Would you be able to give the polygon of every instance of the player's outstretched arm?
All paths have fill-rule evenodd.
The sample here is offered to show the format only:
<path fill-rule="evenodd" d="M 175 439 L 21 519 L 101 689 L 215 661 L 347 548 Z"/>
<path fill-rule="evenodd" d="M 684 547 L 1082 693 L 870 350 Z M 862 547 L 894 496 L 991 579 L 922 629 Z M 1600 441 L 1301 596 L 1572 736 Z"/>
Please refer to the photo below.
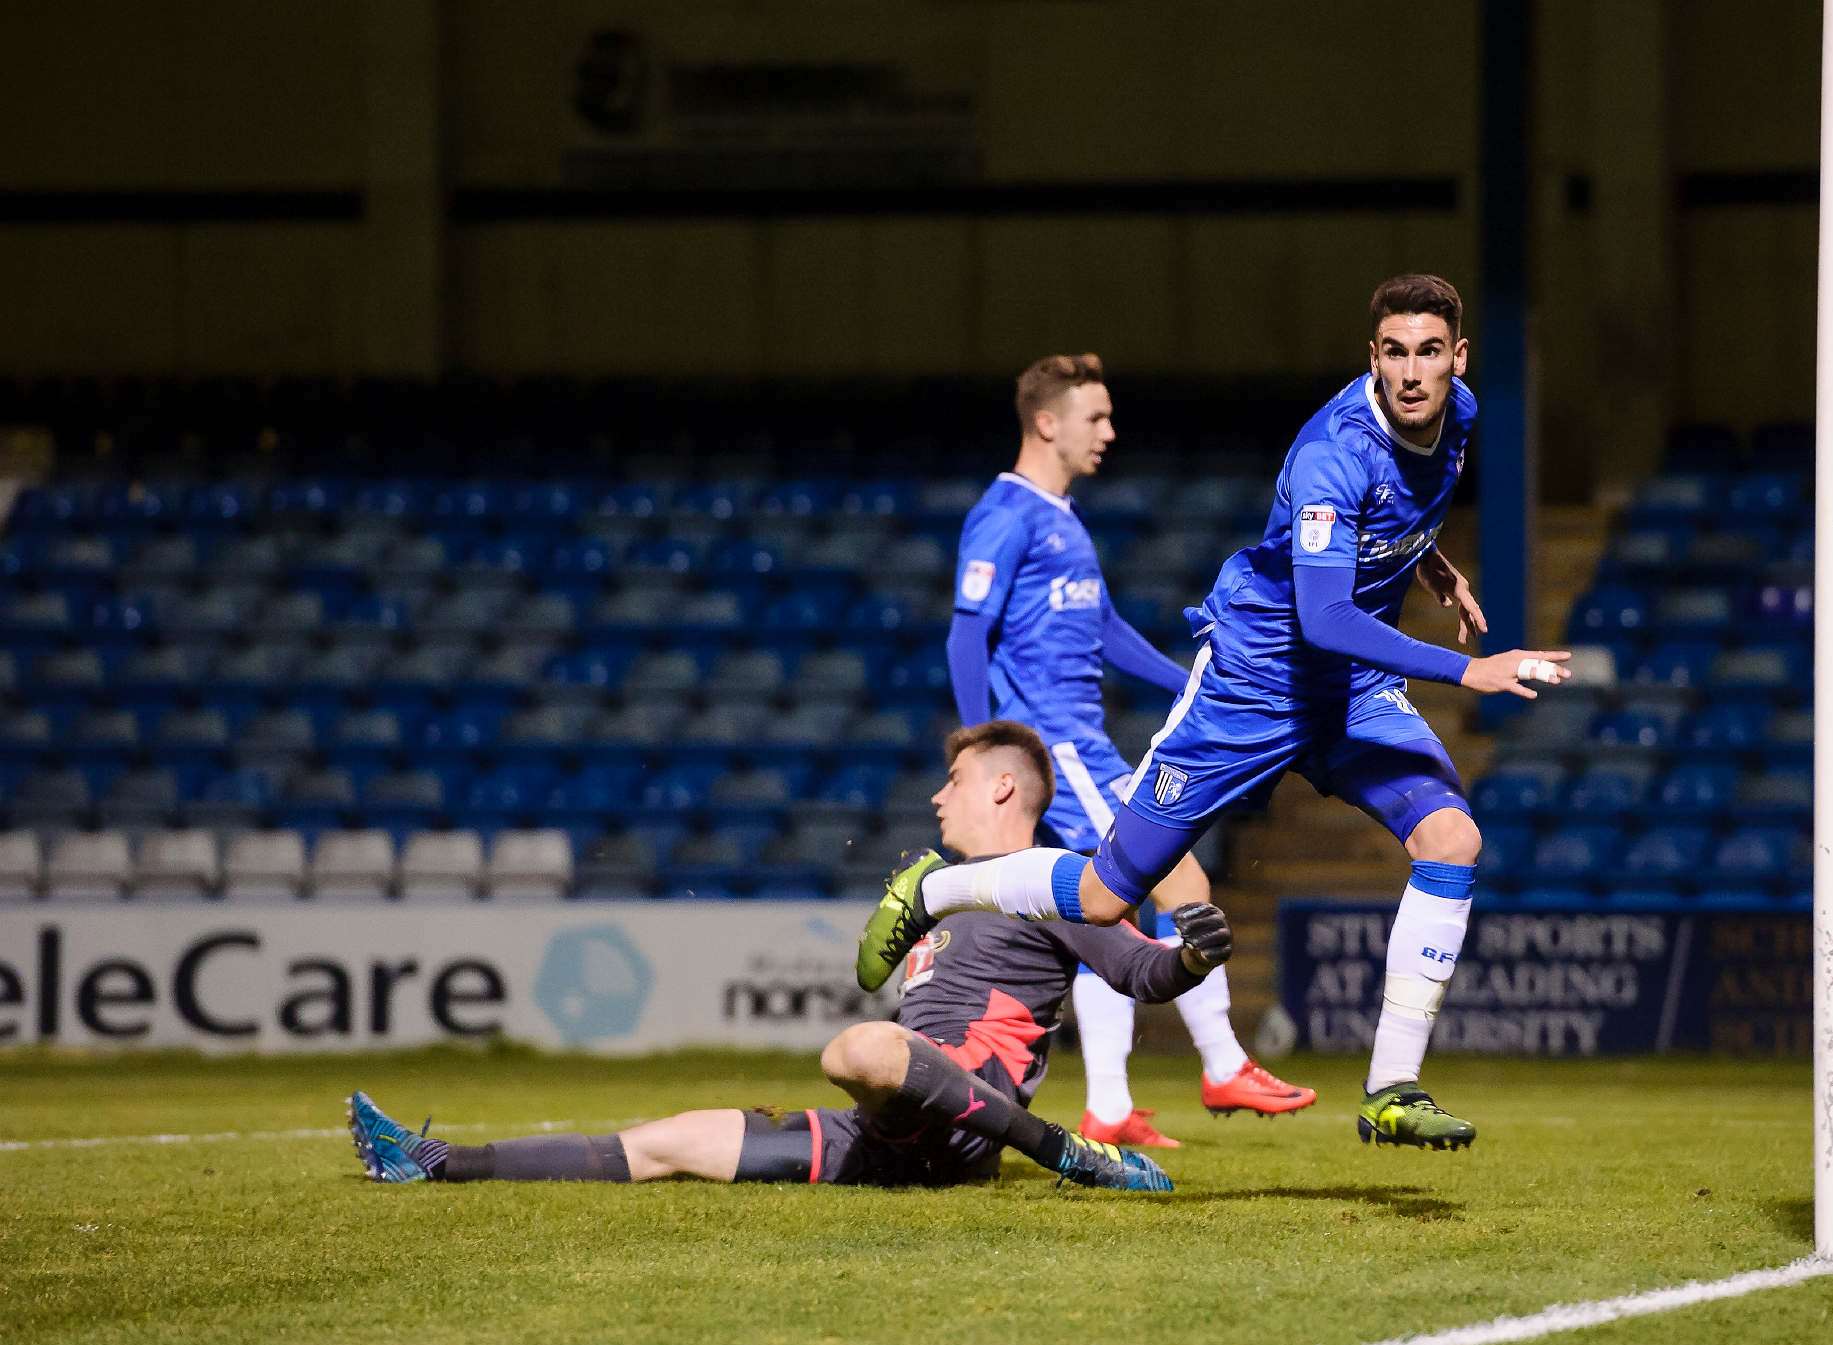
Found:
<path fill-rule="evenodd" d="M 1187 670 L 1162 653 L 1134 627 L 1122 618 L 1104 597 L 1103 627 L 1102 632 L 1104 653 L 1108 662 L 1124 673 L 1141 678 L 1174 695 L 1181 694 L 1188 679 Z"/>
<path fill-rule="evenodd" d="M 1538 692 L 1527 682 L 1539 682 L 1556 685 L 1571 678 L 1570 669 L 1562 665 L 1571 658 L 1570 651 L 1539 651 L 1516 649 L 1486 657 L 1470 659 L 1459 684 L 1485 694 L 1507 692 L 1529 700 L 1538 699 Z"/>
<path fill-rule="evenodd" d="M 1354 570 L 1338 566 L 1295 564 L 1293 568 L 1295 596 L 1300 633 L 1313 646 L 1401 676 L 1457 684 L 1463 679 L 1470 658 L 1455 651 L 1416 640 L 1357 607 L 1353 599 Z"/>
<path fill-rule="evenodd" d="M 952 690 L 961 722 L 965 726 L 977 725 L 989 719 L 991 703 L 989 641 L 994 618 L 984 613 L 955 611 L 945 644 Z"/>
<path fill-rule="evenodd" d="M 1435 546 L 1421 558 L 1415 570 L 1416 581 L 1430 593 L 1442 608 L 1456 607 L 1458 614 L 1458 644 L 1470 644 L 1474 635 L 1488 633 L 1486 619 L 1465 576 Z"/>

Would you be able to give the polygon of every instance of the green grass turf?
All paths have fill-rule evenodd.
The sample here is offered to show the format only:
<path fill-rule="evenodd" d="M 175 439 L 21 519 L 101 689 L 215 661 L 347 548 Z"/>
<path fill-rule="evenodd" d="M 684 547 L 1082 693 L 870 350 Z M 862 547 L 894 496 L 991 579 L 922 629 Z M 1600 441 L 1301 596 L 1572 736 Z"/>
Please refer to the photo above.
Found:
<path fill-rule="evenodd" d="M 1445 1104 L 1480 1123 L 1481 1141 L 1467 1154 L 1365 1149 L 1354 1137 L 1357 1060 L 1289 1060 L 1281 1071 L 1319 1087 L 1324 1101 L 1297 1118 L 1212 1120 L 1197 1107 L 1191 1058 L 1136 1057 L 1135 1097 L 1188 1146 L 1164 1157 L 1179 1189 L 1166 1197 L 1062 1189 L 1016 1156 L 992 1187 L 896 1192 L 806 1187 L 507 1185 L 382 1187 L 363 1182 L 346 1138 L 305 1138 L 0 1150 L 0 1341 L 47 1341 L 573 1341 L 1168 1342 L 1359 1342 L 1789 1262 L 1810 1251 L 1810 1132 L 1807 1065 L 1712 1061 L 1541 1064 L 1438 1060 L 1428 1078 Z M 0 1140 L 335 1127 L 350 1086 L 363 1086 L 401 1119 L 500 1126 L 453 1137 L 475 1143 L 544 1120 L 572 1120 L 591 1130 L 696 1106 L 833 1103 L 811 1056 L 700 1053 L 624 1063 L 506 1051 L 285 1060 L 87 1059 L 0 1053 Z M 1826 1280 L 1585 1332 L 1586 1343 L 1826 1340 L 1833 1320 L 1833 1282 Z M 1077 1060 L 1064 1052 L 1039 1101 L 1045 1115 L 1072 1122 L 1082 1106 Z"/>

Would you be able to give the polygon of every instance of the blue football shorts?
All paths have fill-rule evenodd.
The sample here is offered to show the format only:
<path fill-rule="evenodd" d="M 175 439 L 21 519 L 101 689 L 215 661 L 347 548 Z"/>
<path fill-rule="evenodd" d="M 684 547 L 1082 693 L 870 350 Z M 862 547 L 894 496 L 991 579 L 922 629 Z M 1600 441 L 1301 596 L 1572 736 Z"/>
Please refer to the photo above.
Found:
<path fill-rule="evenodd" d="M 1126 787 L 1126 797 L 1094 858 L 1097 874 L 1113 893 L 1139 903 L 1221 814 L 1263 807 L 1286 771 L 1297 770 L 1323 795 L 1337 795 L 1371 816 L 1403 842 L 1422 819 L 1444 807 L 1470 813 L 1458 775 L 1437 736 L 1407 698 L 1401 678 L 1337 697 L 1296 697 L 1273 693 L 1215 667 L 1205 645 L 1190 683 Z"/>
<path fill-rule="evenodd" d="M 1041 841 L 1082 853 L 1093 853 L 1114 819 L 1134 770 L 1104 735 L 1082 734 L 1073 739 L 1058 741 L 1044 740 L 1054 763 L 1056 791 L 1039 827 Z"/>

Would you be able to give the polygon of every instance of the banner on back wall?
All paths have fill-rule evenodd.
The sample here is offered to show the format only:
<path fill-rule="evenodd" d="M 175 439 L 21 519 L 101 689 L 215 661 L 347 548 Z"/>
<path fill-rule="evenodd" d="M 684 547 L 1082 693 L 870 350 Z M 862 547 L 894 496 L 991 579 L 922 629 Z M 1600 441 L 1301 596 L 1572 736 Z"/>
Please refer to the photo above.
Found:
<path fill-rule="evenodd" d="M 1433 1030 L 1433 1051 L 1556 1057 L 1704 1049 L 1747 1055 L 1807 1056 L 1812 1024 L 1811 925 L 1809 915 L 1688 911 L 1584 912 L 1525 911 L 1491 907 L 1474 913 L 1451 988 Z M 1391 906 L 1302 901 L 1282 903 L 1278 919 L 1281 999 L 1297 1028 L 1299 1048 L 1363 1054 L 1371 1045 L 1380 1007 Z"/>
<path fill-rule="evenodd" d="M 383 1048 L 497 1037 L 543 1046 L 619 1054 L 703 1045 L 813 1049 L 849 1023 L 888 1016 L 896 1002 L 889 991 L 867 996 L 854 984 L 855 939 L 867 912 L 849 903 L 611 903 L 589 906 L 243 906 L 229 904 L 38 907 L 0 912 L 0 1043 L 275 1051 Z"/>

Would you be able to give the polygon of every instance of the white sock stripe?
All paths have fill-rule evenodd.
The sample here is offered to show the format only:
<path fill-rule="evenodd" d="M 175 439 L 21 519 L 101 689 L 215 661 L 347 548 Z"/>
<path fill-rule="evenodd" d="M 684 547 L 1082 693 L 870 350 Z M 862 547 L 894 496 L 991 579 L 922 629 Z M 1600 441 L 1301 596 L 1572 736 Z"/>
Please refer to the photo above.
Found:
<path fill-rule="evenodd" d="M 1529 1316 L 1503 1316 L 1490 1322 L 1384 1340 L 1377 1345 L 1502 1345 L 1634 1317 L 1657 1313 L 1789 1285 L 1833 1273 L 1833 1259 L 1809 1257 L 1781 1267 L 1746 1272 L 1716 1281 L 1692 1283 L 1577 1304 L 1556 1304 Z"/>
<path fill-rule="evenodd" d="M 1053 757 L 1092 826 L 1101 834 L 1113 823 L 1113 812 L 1072 742 L 1064 741 L 1052 745 L 1051 752 Z"/>
<path fill-rule="evenodd" d="M 1184 688 L 1168 715 L 1166 722 L 1151 740 L 1147 751 L 1122 792 L 1122 803 L 1129 801 L 1150 767 L 1157 748 L 1186 715 L 1193 704 L 1202 676 L 1212 657 L 1212 647 L 1205 641 L 1195 657 Z"/>
<path fill-rule="evenodd" d="M 348 1126 L 236 1132 L 165 1133 L 0 1141 L 0 1153 L 34 1150 L 80 1149 L 128 1145 L 174 1145 L 253 1141 L 277 1141 L 307 1139 L 349 1138 Z M 580 1130 L 594 1132 L 622 1130 L 647 1118 L 612 1118 L 583 1122 L 567 1119 L 523 1122 L 442 1124 L 436 1128 L 442 1136 L 458 1133 L 494 1132 L 506 1136 L 528 1133 Z"/>

